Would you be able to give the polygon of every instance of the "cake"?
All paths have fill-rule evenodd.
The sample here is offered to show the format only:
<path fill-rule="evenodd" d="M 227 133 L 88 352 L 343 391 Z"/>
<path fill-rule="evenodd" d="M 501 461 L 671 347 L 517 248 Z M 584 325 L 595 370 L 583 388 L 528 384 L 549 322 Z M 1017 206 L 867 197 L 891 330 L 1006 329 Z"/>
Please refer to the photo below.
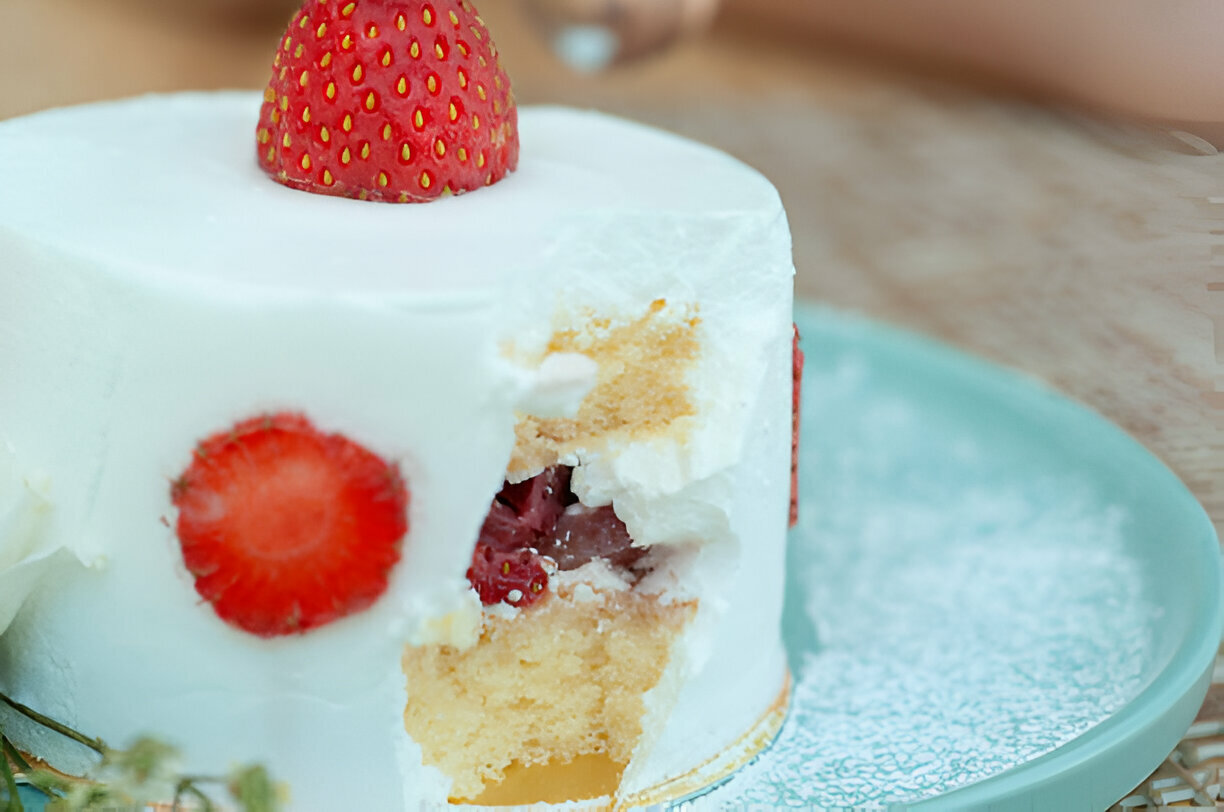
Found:
<path fill-rule="evenodd" d="M 274 93 L 225 92 L 156 96 L 56 110 L 0 124 L 0 481 L 0 692 L 114 745 L 148 732 L 177 746 L 189 772 L 222 773 L 237 761 L 259 761 L 290 787 L 293 809 L 412 809 L 435 805 L 585 801 L 648 803 L 684 796 L 725 775 L 769 743 L 784 715 L 788 678 L 779 629 L 790 488 L 795 361 L 791 316 L 793 264 L 785 210 L 769 181 L 731 157 L 678 137 L 591 111 L 511 107 L 501 128 L 518 152 L 485 187 L 408 206 L 308 193 L 264 172 L 265 117 L 281 103 Z M 0 726 L 22 748 L 70 774 L 89 770 L 91 754 L 6 707 Z M 423 5 L 446 25 L 443 3 Z"/>

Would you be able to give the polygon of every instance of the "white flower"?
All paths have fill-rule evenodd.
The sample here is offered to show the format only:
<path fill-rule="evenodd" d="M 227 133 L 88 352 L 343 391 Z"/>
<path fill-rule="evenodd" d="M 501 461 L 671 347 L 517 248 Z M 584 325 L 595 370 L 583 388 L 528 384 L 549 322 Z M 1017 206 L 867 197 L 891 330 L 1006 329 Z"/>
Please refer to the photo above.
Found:
<path fill-rule="evenodd" d="M 49 497 L 50 483 L 48 476 L 30 472 L 23 473 L 19 467 L 14 449 L 8 441 L 0 437 L 0 633 L 7 629 L 23 604 L 47 572 L 61 556 L 63 548 L 49 543 L 45 529 L 52 505 Z"/>

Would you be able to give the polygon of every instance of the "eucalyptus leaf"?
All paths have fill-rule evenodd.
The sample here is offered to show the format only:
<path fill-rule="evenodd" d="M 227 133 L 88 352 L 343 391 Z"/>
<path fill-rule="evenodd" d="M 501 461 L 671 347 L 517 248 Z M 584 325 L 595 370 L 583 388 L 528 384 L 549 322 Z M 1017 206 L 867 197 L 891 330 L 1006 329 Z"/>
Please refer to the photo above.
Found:
<path fill-rule="evenodd" d="M 279 808 L 276 788 L 267 771 L 262 765 L 252 765 L 239 768 L 231 776 L 229 787 L 231 794 L 244 812 L 276 812 Z"/>
<path fill-rule="evenodd" d="M 24 807 L 21 801 L 12 769 L 7 756 L 0 754 L 0 769 L 3 773 L 4 782 L 7 789 L 7 793 L 6 812 L 24 812 Z"/>

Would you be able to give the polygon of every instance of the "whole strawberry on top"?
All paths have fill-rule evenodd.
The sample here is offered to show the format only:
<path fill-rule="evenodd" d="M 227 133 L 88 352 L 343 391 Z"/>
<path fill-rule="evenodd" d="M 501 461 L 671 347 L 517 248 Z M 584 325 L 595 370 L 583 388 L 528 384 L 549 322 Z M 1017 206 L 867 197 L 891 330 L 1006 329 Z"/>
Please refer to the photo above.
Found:
<path fill-rule="evenodd" d="M 266 173 L 282 184 L 311 192 L 387 202 L 420 202 L 493 184 L 517 166 L 519 148 L 515 102 L 496 47 L 475 8 L 466 0 L 307 0 L 291 21 L 274 59 L 272 78 L 265 93 L 257 135 L 259 163 Z"/>

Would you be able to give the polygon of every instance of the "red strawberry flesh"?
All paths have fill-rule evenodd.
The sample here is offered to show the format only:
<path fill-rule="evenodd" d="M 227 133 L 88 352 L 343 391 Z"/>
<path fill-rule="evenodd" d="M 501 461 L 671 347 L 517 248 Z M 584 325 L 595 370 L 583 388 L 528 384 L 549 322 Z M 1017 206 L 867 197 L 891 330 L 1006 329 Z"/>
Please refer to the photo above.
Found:
<path fill-rule="evenodd" d="M 370 607 L 386 589 L 390 570 L 398 562 L 407 525 L 408 491 L 396 468 L 340 434 L 321 434 L 306 418 L 289 413 L 250 419 L 203 441 L 187 470 L 175 483 L 171 497 L 179 512 L 176 528 L 186 567 L 194 578 L 196 590 L 223 620 L 245 631 L 267 637 L 303 632 Z"/>
<path fill-rule="evenodd" d="M 527 606 L 544 596 L 548 583 L 545 559 L 550 559 L 561 570 L 576 569 L 595 559 L 603 559 L 616 568 L 629 569 L 645 555 L 645 549 L 633 547 L 628 531 L 611 506 L 588 508 L 580 504 L 570 488 L 572 469 L 559 465 L 521 483 L 505 485 L 493 502 L 480 533 L 468 579 L 486 605 L 505 601 L 517 606 Z"/>
<path fill-rule="evenodd" d="M 479 541 L 493 549 L 504 552 L 511 552 L 515 550 L 529 548 L 534 545 L 538 535 L 529 525 L 523 522 L 511 507 L 495 500 L 480 531 Z"/>
<path fill-rule="evenodd" d="M 560 570 L 576 569 L 597 558 L 601 558 L 618 567 L 629 568 L 645 555 L 645 548 L 634 547 L 625 525 L 616 515 L 611 506 L 593 508 L 577 505 L 568 509 L 559 519 L 552 535 L 543 541 L 539 549 L 541 553 L 554 559 Z"/>
<path fill-rule="evenodd" d="M 509 551 L 500 551 L 478 542 L 467 577 L 485 606 L 504 602 L 521 607 L 531 605 L 544 596 L 548 583 L 548 575 L 541 557 L 528 549 Z"/>
<path fill-rule="evenodd" d="M 519 518 L 520 522 L 538 535 L 549 534 L 567 505 L 578 501 L 570 490 L 571 468 L 563 466 L 558 466 L 546 470 L 541 474 L 519 483 L 505 485 L 496 500 L 509 506 Z"/>
<path fill-rule="evenodd" d="M 468 0 L 435 0 L 426 3 L 401 0 L 307 0 L 292 20 L 277 50 L 257 129 L 257 158 L 262 169 L 281 184 L 310 192 L 388 202 L 420 202 L 493 184 L 516 167 L 519 149 L 516 106 L 499 53 L 481 18 Z"/>
<path fill-rule="evenodd" d="M 798 522 L 798 455 L 799 451 L 802 377 L 804 362 L 804 354 L 799 345 L 800 338 L 797 325 L 793 325 L 792 364 L 793 368 L 792 381 L 792 429 L 791 484 L 789 521 L 792 528 Z"/>

